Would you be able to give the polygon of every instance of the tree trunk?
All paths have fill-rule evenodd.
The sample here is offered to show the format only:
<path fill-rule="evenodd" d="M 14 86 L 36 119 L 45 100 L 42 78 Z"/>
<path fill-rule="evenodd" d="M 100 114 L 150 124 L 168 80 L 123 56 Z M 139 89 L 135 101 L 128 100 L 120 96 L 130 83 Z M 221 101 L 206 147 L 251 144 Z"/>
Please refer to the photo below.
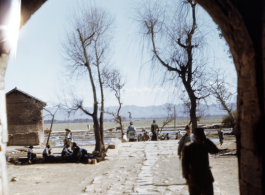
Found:
<path fill-rule="evenodd" d="M 46 147 L 49 143 L 50 135 L 51 133 L 54 120 L 55 115 L 53 115 L 51 124 L 49 133 L 46 145 Z"/>
<path fill-rule="evenodd" d="M 192 126 L 192 132 L 193 134 L 196 127 L 197 129 L 197 120 L 196 113 L 197 105 L 196 101 L 197 99 L 191 86 L 189 82 L 185 81 L 185 75 L 182 75 L 182 80 L 189 97 L 190 101 L 190 119 Z"/>
<path fill-rule="evenodd" d="M 79 37 L 82 44 L 84 54 L 86 62 L 85 65 L 87 67 L 89 74 L 90 81 L 93 92 L 94 107 L 94 111 L 91 115 L 93 119 L 94 126 L 94 130 L 96 143 L 95 148 L 95 152 L 99 152 L 100 153 L 103 151 L 105 151 L 104 142 L 104 137 L 103 140 L 103 144 L 102 141 L 102 134 L 99 127 L 97 115 L 98 109 L 98 104 L 97 99 L 96 88 L 94 82 L 93 76 L 89 61 L 87 55 L 87 53 L 83 38 L 81 33 L 79 29 L 77 29 L 78 33 L 79 33 Z"/>
<path fill-rule="evenodd" d="M 193 95 L 194 96 L 190 97 L 191 101 L 191 106 L 190 115 L 192 126 L 192 133 L 194 133 L 194 131 L 197 127 L 197 123 L 196 112 L 196 106 L 197 108 L 196 101 L 196 97 Z"/>

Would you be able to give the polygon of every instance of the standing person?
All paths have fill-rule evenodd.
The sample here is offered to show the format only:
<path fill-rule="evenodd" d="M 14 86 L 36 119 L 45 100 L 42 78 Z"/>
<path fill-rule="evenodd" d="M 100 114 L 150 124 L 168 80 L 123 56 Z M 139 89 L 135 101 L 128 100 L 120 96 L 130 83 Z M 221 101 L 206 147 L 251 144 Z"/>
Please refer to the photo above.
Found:
<path fill-rule="evenodd" d="M 223 130 L 221 129 L 217 131 L 219 132 L 218 133 L 220 145 L 222 145 L 223 144 L 224 134 Z"/>
<path fill-rule="evenodd" d="M 44 159 L 48 156 L 50 156 L 52 148 L 51 150 L 50 145 L 47 145 L 45 149 L 44 149 L 42 154 Z"/>
<path fill-rule="evenodd" d="M 209 160 L 208 153 L 215 154 L 219 152 L 219 149 L 210 140 L 206 138 L 203 128 L 196 128 L 194 132 L 194 143 L 189 143 L 185 145 L 183 151 L 182 166 L 182 170 L 183 176 L 187 181 L 188 186 L 190 195 L 213 195 L 213 185 L 214 179 L 211 172 L 209 165 Z"/>
<path fill-rule="evenodd" d="M 66 144 L 71 145 L 71 131 L 69 129 L 65 129 L 66 133 L 65 135 L 64 146 L 68 145 Z"/>
<path fill-rule="evenodd" d="M 183 148 L 185 144 L 189 142 L 193 142 L 194 140 L 194 136 L 191 132 L 190 127 L 189 125 L 186 125 L 185 130 L 186 130 L 186 134 L 183 136 L 182 137 L 179 142 L 178 151 L 179 158 L 181 158 L 181 153 Z"/>
<path fill-rule="evenodd" d="M 131 141 L 135 141 L 136 132 L 136 128 L 133 126 L 133 122 L 130 122 L 130 126 L 128 126 L 127 135 L 127 136 L 130 142 Z"/>
<path fill-rule="evenodd" d="M 153 141 L 157 141 L 157 136 L 158 138 L 157 134 L 157 130 L 159 130 L 158 125 L 157 125 L 155 120 L 153 120 L 153 124 L 151 126 L 152 137 L 151 140 Z"/>
<path fill-rule="evenodd" d="M 32 163 L 32 161 L 36 158 L 36 154 L 33 153 L 33 147 L 34 146 L 30 145 L 28 151 L 28 155 L 27 153 L 28 157 L 28 163 Z"/>

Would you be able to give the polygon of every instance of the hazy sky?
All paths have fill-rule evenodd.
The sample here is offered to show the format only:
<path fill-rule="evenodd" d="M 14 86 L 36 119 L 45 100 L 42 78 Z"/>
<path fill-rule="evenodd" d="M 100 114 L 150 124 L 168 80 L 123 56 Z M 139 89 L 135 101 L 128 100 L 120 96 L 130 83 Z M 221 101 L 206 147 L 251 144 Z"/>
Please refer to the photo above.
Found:
<path fill-rule="evenodd" d="M 67 28 L 69 15 L 73 10 L 75 0 L 48 0 L 30 19 L 25 26 L 22 27 L 19 38 L 16 59 L 10 59 L 5 77 L 5 88 L 6 92 L 16 87 L 46 102 L 52 102 L 57 101 L 58 90 L 65 78 L 63 67 L 64 62 L 61 55 L 61 44 L 64 34 L 64 29 Z M 135 105 L 142 106 L 159 105 L 171 101 L 174 103 L 180 103 L 177 97 L 167 96 L 169 90 L 173 90 L 173 88 L 164 88 L 160 86 L 155 86 L 149 81 L 150 72 L 146 69 L 141 69 L 141 65 L 146 63 L 149 58 L 149 56 L 140 52 L 140 47 L 136 41 L 136 29 L 132 24 L 130 18 L 132 15 L 132 6 L 139 1 L 127 0 L 98 0 L 93 3 L 99 5 L 111 12 L 116 17 L 114 37 L 112 48 L 113 52 L 112 64 L 117 68 L 119 68 L 126 77 L 127 83 L 123 94 L 123 98 L 124 105 Z M 211 30 L 209 38 L 209 54 L 213 66 L 217 68 L 221 67 L 230 73 L 232 80 L 236 81 L 236 74 L 234 66 L 231 61 L 225 53 L 224 41 L 220 40 L 216 28 L 215 24 L 206 12 L 202 11 L 200 13 Z M 68 78 L 68 82 L 74 83 L 74 85 L 84 87 L 79 93 L 88 97 L 86 102 L 86 106 L 91 106 L 92 101 L 89 101 L 91 93 L 87 82 L 82 80 L 72 81 Z M 117 104 L 113 94 L 106 92 L 106 106 L 113 106 Z M 88 3 L 88 0 L 77 0 L 83 3 Z M 236 87 L 234 82 L 233 88 Z M 76 87 L 77 90 L 82 88 Z"/>

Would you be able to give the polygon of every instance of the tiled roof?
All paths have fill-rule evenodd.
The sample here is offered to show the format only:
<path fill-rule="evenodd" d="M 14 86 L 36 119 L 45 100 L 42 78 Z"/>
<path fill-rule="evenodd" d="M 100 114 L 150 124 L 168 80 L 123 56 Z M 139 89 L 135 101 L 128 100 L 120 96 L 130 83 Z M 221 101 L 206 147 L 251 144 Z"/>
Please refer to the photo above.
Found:
<path fill-rule="evenodd" d="M 6 97 L 7 96 L 11 94 L 16 91 L 17 91 L 25 95 L 38 101 L 43 103 L 44 105 L 45 103 L 45 107 L 47 105 L 46 102 L 43 101 L 33 96 L 32 96 L 25 92 L 18 89 L 17 88 L 16 86 L 15 88 L 10 91 L 6 93 Z"/>

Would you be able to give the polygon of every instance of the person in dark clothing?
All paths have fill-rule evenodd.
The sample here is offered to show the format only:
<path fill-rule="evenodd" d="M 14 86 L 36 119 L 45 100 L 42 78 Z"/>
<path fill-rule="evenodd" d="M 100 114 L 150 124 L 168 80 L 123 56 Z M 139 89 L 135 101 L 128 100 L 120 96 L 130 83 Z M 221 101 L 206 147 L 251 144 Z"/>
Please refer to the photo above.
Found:
<path fill-rule="evenodd" d="M 182 166 L 182 170 L 183 176 L 187 181 L 189 187 L 189 191 L 190 195 L 213 195 L 213 184 L 214 180 L 209 166 L 209 162 L 208 153 L 215 154 L 219 152 L 219 149 L 215 145 L 215 144 L 208 139 L 206 139 L 203 128 L 196 128 L 194 132 L 194 142 L 185 144 L 183 151 Z"/>
<path fill-rule="evenodd" d="M 71 153 L 69 157 L 70 157 L 70 159 L 79 161 L 80 159 L 80 149 L 78 145 L 74 142 L 72 146 L 72 148 L 73 152 Z"/>
<path fill-rule="evenodd" d="M 88 154 L 86 149 L 82 148 L 80 148 L 79 159 L 82 163 L 83 162 L 87 163 L 88 161 L 88 155 L 90 154 Z"/>
<path fill-rule="evenodd" d="M 157 125 L 155 120 L 153 120 L 153 124 L 151 126 L 152 137 L 151 140 L 153 141 L 157 141 L 158 137 L 157 139 L 157 131 L 159 130 L 158 125 Z"/>
<path fill-rule="evenodd" d="M 70 155 L 71 153 L 71 151 L 69 149 L 69 145 L 67 144 L 63 149 L 61 155 L 62 155 L 62 159 L 63 158 Z"/>
<path fill-rule="evenodd" d="M 169 134 L 167 133 L 165 137 L 165 140 L 170 140 Z"/>
<path fill-rule="evenodd" d="M 217 131 L 219 132 L 218 133 L 220 145 L 222 145 L 223 144 L 224 134 L 223 130 L 221 129 Z"/>

